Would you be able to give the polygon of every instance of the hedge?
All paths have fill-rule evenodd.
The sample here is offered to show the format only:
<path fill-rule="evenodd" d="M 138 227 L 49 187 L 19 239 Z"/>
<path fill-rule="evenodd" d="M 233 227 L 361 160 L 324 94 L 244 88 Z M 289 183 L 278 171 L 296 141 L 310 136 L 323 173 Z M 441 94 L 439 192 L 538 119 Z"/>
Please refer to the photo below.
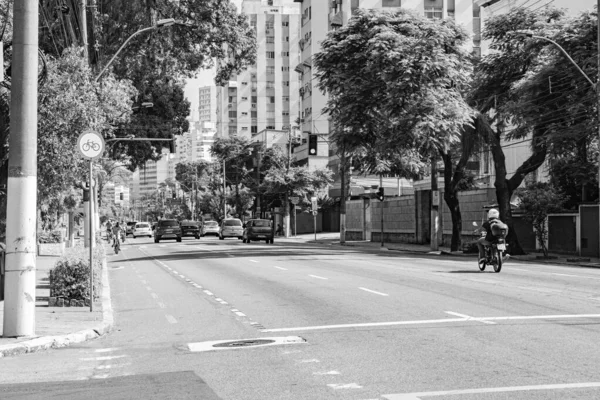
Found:
<path fill-rule="evenodd" d="M 49 271 L 50 293 L 50 297 L 55 297 L 67 300 L 73 300 L 84 301 L 89 299 L 89 248 L 79 247 L 67 248 L 65 254 L 59 258 L 54 267 Z M 105 252 L 103 246 L 96 246 L 94 249 L 94 301 L 98 300 L 101 294 L 102 282 L 102 266 L 105 256 Z"/>
<path fill-rule="evenodd" d="M 38 233 L 37 238 L 38 243 L 60 243 L 63 241 L 62 232 L 59 230 L 55 230 L 53 231 L 43 231 Z"/>

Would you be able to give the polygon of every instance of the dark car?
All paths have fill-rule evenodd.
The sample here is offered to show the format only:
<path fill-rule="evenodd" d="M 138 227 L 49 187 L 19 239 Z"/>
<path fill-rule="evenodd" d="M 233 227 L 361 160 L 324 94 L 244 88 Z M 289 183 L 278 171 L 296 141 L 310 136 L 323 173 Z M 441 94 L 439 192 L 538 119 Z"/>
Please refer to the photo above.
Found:
<path fill-rule="evenodd" d="M 160 240 L 165 239 L 174 239 L 178 242 L 182 242 L 182 234 L 180 225 L 178 221 L 173 219 L 165 219 L 157 222 L 156 227 L 154 231 L 154 242 L 158 244 Z"/>
<path fill-rule="evenodd" d="M 191 236 L 192 236 L 196 239 L 199 239 L 201 234 L 201 228 L 200 230 L 201 223 L 196 221 L 183 221 L 180 223 L 181 229 L 181 233 L 182 237 Z"/>
<path fill-rule="evenodd" d="M 268 243 L 273 243 L 274 238 L 274 234 L 272 225 L 272 221 L 267 219 L 252 219 L 247 222 L 245 226 L 242 239 L 244 243 L 249 243 L 253 240 L 264 240 Z"/>

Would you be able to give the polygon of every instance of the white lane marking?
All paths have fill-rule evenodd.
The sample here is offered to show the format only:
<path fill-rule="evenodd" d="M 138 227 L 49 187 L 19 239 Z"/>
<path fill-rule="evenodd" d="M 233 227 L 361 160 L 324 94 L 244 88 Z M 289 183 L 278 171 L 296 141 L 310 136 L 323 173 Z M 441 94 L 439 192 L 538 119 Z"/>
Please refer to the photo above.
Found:
<path fill-rule="evenodd" d="M 313 375 L 321 376 L 330 375 L 340 375 L 341 373 L 337 371 L 333 370 L 334 371 L 320 372 L 313 372 Z"/>
<path fill-rule="evenodd" d="M 278 266 L 273 267 L 281 270 L 286 270 L 288 269 L 280 267 Z"/>
<path fill-rule="evenodd" d="M 459 317 L 465 318 L 465 320 L 470 321 L 478 321 L 487 324 L 496 324 L 495 322 L 489 321 L 481 321 L 480 319 L 472 317 L 467 315 L 449 311 L 444 311 L 448 314 Z"/>
<path fill-rule="evenodd" d="M 100 357 L 82 358 L 79 360 L 83 361 L 106 361 L 121 358 L 127 357 L 124 355 L 119 355 L 117 356 L 106 356 Z"/>
<path fill-rule="evenodd" d="M 469 321 L 464 318 L 446 318 L 448 319 L 426 320 L 399 321 L 372 323 L 365 323 L 347 324 L 331 325 L 313 326 L 289 328 L 265 329 L 260 332 L 281 332 L 304 331 L 316 330 L 339 329 L 370 327 L 395 326 L 404 325 L 431 324 L 462 322 Z M 491 321 L 514 320 L 550 320 L 554 319 L 595 318 L 600 318 L 600 314 L 575 314 L 573 315 L 548 315 L 526 316 L 487 317 L 476 317 L 477 321 Z"/>
<path fill-rule="evenodd" d="M 120 350 L 117 348 L 104 348 L 102 349 L 96 349 L 95 352 L 98 353 L 110 352 Z"/>
<path fill-rule="evenodd" d="M 100 369 L 100 370 L 104 369 L 108 369 L 112 368 L 112 365 L 101 365 L 99 366 L 95 369 Z"/>
<path fill-rule="evenodd" d="M 174 317 L 170 315 L 165 315 L 166 318 L 169 323 L 174 324 L 178 323 L 177 319 Z"/>
<path fill-rule="evenodd" d="M 247 315 L 239 311 L 237 311 L 233 313 L 235 313 L 235 314 L 241 317 L 245 317 Z"/>
<path fill-rule="evenodd" d="M 576 277 L 580 277 L 577 275 L 568 274 L 556 273 L 551 273 L 551 275 L 561 276 Z"/>
<path fill-rule="evenodd" d="M 105 379 L 109 377 L 109 375 L 108 374 L 105 374 L 101 375 L 96 375 L 92 376 L 92 379 Z"/>
<path fill-rule="evenodd" d="M 166 305 L 164 303 L 160 302 L 157 303 L 160 308 L 165 309 L 166 307 Z"/>
<path fill-rule="evenodd" d="M 243 346 L 214 347 L 214 345 L 232 342 L 236 342 L 239 340 L 220 340 L 216 341 L 212 341 L 195 343 L 188 343 L 188 347 L 189 351 L 194 352 L 219 351 L 222 350 L 233 350 L 243 348 L 245 347 Z M 261 347 L 277 345 L 293 344 L 306 343 L 305 339 L 297 336 L 288 336 L 286 337 L 265 337 L 249 339 L 241 339 L 238 341 L 254 341 L 265 340 L 274 342 L 269 343 L 252 345 L 252 347 Z"/>
<path fill-rule="evenodd" d="M 327 386 L 335 390 L 344 389 L 360 389 L 363 387 L 355 383 L 350 383 L 346 384 L 327 384 Z"/>
<path fill-rule="evenodd" d="M 254 263 L 258 263 L 258 261 L 254 260 L 249 260 L 249 261 Z"/>
<path fill-rule="evenodd" d="M 380 292 L 379 292 L 365 288 L 361 287 L 358 288 L 364 291 L 379 295 L 384 296 L 388 296 L 390 295 Z"/>
<path fill-rule="evenodd" d="M 210 296 L 214 296 L 214 294 L 208 290 L 206 290 L 202 291 L 206 294 Z"/>
<path fill-rule="evenodd" d="M 320 360 L 316 359 L 304 359 L 306 360 L 301 360 L 298 362 L 303 363 L 320 363 Z"/>
<path fill-rule="evenodd" d="M 154 299 L 158 299 L 158 295 L 155 293 L 150 293 L 150 294 Z"/>
<path fill-rule="evenodd" d="M 328 278 L 315 275 L 311 275 L 309 274 L 308 276 L 318 279 L 324 280 L 328 280 Z"/>
<path fill-rule="evenodd" d="M 568 389 L 591 388 L 600 387 L 600 382 L 589 382 L 585 383 L 561 384 L 536 385 L 522 386 L 489 388 L 469 389 L 443 391 L 421 392 L 398 394 L 390 394 L 381 396 L 389 400 L 418 400 L 422 397 L 445 396 L 463 394 L 497 393 L 506 392 L 528 391 L 541 390 L 561 390 Z"/>

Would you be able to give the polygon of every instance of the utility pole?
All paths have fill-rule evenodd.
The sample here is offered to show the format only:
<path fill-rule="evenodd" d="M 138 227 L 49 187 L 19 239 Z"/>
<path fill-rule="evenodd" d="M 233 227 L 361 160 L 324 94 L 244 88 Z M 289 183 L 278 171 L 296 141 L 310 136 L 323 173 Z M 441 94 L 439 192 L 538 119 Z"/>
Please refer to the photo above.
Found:
<path fill-rule="evenodd" d="M 82 45 L 84 49 L 84 54 L 86 62 L 89 66 L 88 44 L 87 29 L 87 0 L 80 0 L 80 25 Z"/>
<path fill-rule="evenodd" d="M 340 166 L 340 185 L 341 183 L 340 190 L 340 244 L 345 244 L 346 228 L 346 182 L 347 160 L 345 149 L 345 144 L 342 145 L 342 150 Z"/>
<path fill-rule="evenodd" d="M 7 197 L 5 295 L 3 322 L 3 337 L 33 336 L 35 332 L 36 266 L 37 141 L 38 17 L 38 0 L 15 0 L 13 15 L 13 58 L 10 132 L 10 154 L 8 168 Z"/>
<path fill-rule="evenodd" d="M 225 159 L 223 159 L 223 210 L 224 214 L 223 215 L 223 219 L 226 219 L 227 213 L 226 208 L 227 210 L 226 203 L 226 168 Z"/>
<path fill-rule="evenodd" d="M 289 198 L 289 194 L 287 188 L 284 197 L 284 216 L 283 221 L 284 225 L 283 230 L 284 228 L 284 237 L 287 238 L 291 235 L 289 234 L 290 228 L 290 219 Z M 290 123 L 288 131 L 287 168 L 286 172 L 289 172 L 291 165 L 291 156 L 292 134 L 292 126 Z"/>

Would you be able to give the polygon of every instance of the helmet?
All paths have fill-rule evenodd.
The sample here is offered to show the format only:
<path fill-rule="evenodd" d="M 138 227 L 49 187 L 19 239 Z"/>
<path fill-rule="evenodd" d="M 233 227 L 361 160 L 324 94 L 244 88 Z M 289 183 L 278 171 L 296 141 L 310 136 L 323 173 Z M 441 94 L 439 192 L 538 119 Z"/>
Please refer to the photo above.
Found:
<path fill-rule="evenodd" d="M 488 212 L 488 219 L 497 218 L 495 219 L 499 218 L 499 211 L 495 209 L 490 209 Z"/>

